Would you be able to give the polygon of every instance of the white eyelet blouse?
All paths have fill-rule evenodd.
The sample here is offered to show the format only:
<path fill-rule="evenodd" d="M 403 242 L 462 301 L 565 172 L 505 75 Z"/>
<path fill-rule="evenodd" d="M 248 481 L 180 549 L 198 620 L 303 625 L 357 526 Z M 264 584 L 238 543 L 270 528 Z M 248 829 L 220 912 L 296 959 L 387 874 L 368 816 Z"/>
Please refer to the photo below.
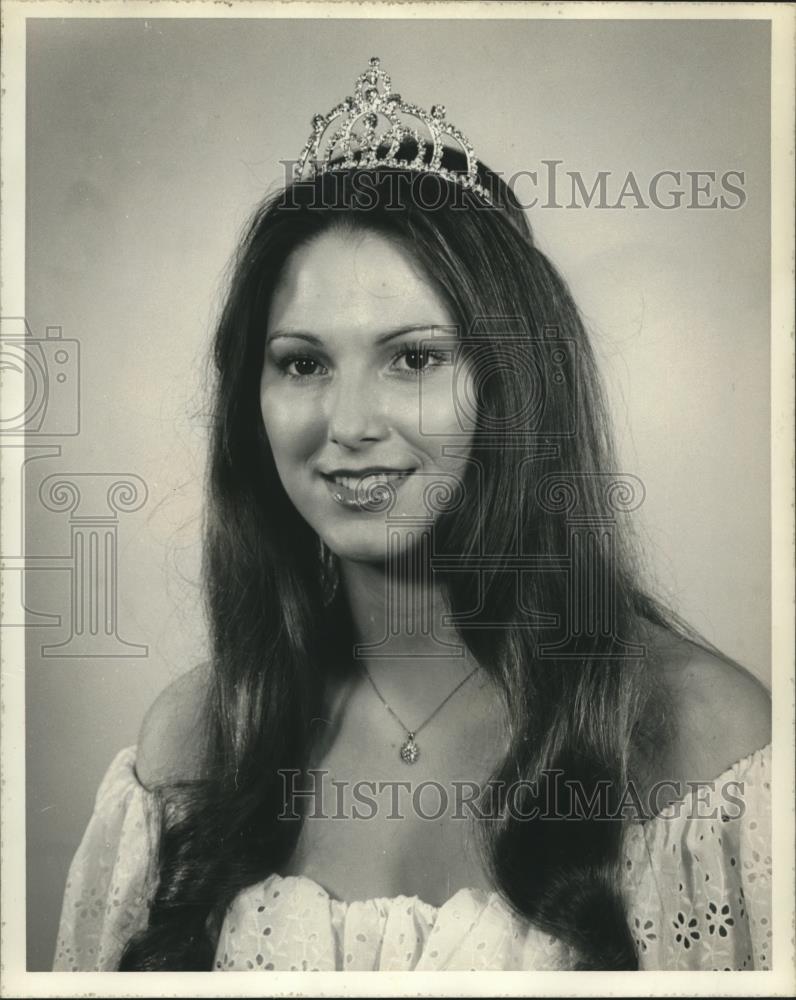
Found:
<path fill-rule="evenodd" d="M 771 965 L 771 844 L 770 789 L 771 745 L 740 760 L 698 793 L 695 788 L 650 821 L 628 825 L 624 854 L 623 887 L 631 930 L 642 970 L 725 970 L 768 969 Z M 463 888 L 439 908 L 407 895 L 347 902 L 336 900 L 308 877 L 273 875 L 240 893 L 227 912 L 218 941 L 213 970 L 359 970 L 562 970 L 574 967 L 575 954 L 567 945 L 517 918 L 496 892 Z M 102 781 L 89 824 L 69 869 L 53 966 L 56 971 L 116 970 L 126 940 L 146 925 L 148 905 L 157 878 L 154 863 L 157 832 L 149 792 L 138 782 L 134 768 L 136 747 L 120 750 Z"/>

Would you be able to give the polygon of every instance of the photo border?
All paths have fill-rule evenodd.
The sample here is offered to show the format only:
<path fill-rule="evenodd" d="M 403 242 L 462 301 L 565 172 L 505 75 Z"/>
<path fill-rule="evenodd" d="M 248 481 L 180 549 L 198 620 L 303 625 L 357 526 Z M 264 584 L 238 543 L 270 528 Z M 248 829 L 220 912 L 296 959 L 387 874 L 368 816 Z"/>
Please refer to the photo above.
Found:
<path fill-rule="evenodd" d="M 750 971 L 739 977 L 729 973 L 689 972 L 579 973 L 575 972 L 319 973 L 269 973 L 267 995 L 348 996 L 458 995 L 481 996 L 525 996 L 532 982 L 533 992 L 546 995 L 617 996 L 790 995 L 796 988 L 792 931 L 794 911 L 794 729 L 793 424 L 794 408 L 793 205 L 794 30 L 796 11 L 792 5 L 691 3 L 687 4 L 592 3 L 537 5 L 522 3 L 284 3 L 255 0 L 109 0 L 100 3 L 77 0 L 7 0 L 2 7 L 2 223 L 0 308 L 4 316 L 25 316 L 25 46 L 27 21 L 36 18 L 260 18 L 469 18 L 770 20 L 772 31 L 772 275 L 771 380 L 772 402 L 772 633 L 773 767 L 778 795 L 773 796 L 773 951 L 775 967 L 771 972 Z M 0 839 L 2 866 L 0 953 L 0 995 L 34 997 L 71 996 L 262 996 L 265 981 L 240 972 L 208 979 L 206 973 L 36 973 L 26 972 L 24 629 L 5 630 L 1 649 L 0 768 L 2 792 Z M 21 495 L 3 488 L 3 519 L 21 516 Z M 4 488 L 10 481 L 5 464 L 0 470 Z M 2 407 L 15 406 L 15 400 L 5 398 Z"/>

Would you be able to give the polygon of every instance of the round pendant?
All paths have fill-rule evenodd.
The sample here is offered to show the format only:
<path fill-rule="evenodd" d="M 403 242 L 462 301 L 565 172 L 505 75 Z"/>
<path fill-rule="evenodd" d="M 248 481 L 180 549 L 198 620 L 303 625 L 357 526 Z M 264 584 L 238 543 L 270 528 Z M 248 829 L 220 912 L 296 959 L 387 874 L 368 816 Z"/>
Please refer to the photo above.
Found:
<path fill-rule="evenodd" d="M 418 758 L 420 754 L 419 748 L 415 742 L 413 734 L 409 733 L 406 741 L 401 747 L 400 752 L 400 756 L 403 761 L 408 764 L 413 764 Z"/>

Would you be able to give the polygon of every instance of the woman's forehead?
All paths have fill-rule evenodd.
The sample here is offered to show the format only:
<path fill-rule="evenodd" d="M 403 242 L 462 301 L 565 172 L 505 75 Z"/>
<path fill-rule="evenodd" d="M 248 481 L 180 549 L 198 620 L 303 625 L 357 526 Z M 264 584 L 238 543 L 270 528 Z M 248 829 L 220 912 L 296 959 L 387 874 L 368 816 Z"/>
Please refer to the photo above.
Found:
<path fill-rule="evenodd" d="M 451 325 L 453 320 L 445 299 L 421 269 L 408 248 L 397 240 L 375 232 L 334 229 L 322 234 L 293 252 L 287 262 L 274 292 L 268 318 L 269 334 L 281 330 L 304 330 L 315 333 L 357 331 L 377 336 L 388 330 L 413 325 L 422 326 Z"/>

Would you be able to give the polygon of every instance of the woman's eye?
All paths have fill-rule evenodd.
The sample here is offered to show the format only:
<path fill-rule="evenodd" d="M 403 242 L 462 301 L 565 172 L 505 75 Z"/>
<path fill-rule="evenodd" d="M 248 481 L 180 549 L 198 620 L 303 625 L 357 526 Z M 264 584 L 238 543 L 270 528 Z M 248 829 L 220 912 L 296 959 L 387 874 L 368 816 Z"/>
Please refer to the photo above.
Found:
<path fill-rule="evenodd" d="M 395 362 L 406 362 L 398 364 L 398 370 L 406 373 L 419 374 L 431 368 L 435 368 L 449 360 L 446 353 L 417 345 L 413 345 L 404 349 L 394 358 Z"/>
<path fill-rule="evenodd" d="M 293 378 L 301 378 L 315 375 L 322 366 L 313 358 L 306 356 L 289 356 L 279 361 L 278 366 L 281 372 L 286 375 Z"/>
<path fill-rule="evenodd" d="M 417 376 L 450 361 L 449 353 L 416 345 L 412 345 L 402 349 L 393 359 L 392 367 L 400 373 L 409 376 Z M 289 378 L 298 380 L 311 378 L 326 374 L 326 368 L 313 357 L 305 355 L 288 355 L 275 362 L 281 374 Z"/>

